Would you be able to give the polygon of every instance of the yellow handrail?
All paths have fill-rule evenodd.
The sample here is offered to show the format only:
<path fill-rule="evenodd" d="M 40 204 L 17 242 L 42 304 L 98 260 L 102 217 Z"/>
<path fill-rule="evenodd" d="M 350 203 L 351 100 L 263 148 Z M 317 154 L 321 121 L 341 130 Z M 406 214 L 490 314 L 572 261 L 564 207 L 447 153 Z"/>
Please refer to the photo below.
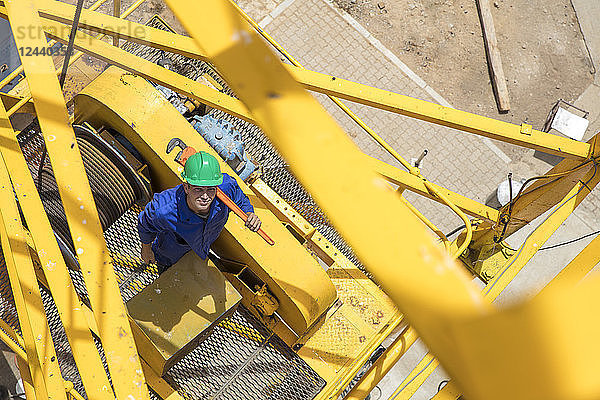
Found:
<path fill-rule="evenodd" d="M 401 201 L 408 207 L 411 212 L 416 216 L 440 238 L 446 250 L 446 251 L 450 252 L 450 243 L 448 239 L 444 233 L 436 226 L 430 221 L 415 207 L 403 197 L 401 197 Z"/>
<path fill-rule="evenodd" d="M 461 245 L 453 255 L 453 258 L 458 258 L 467 248 L 472 239 L 472 229 L 471 222 L 465 213 L 461 210 L 448 199 L 448 197 L 439 191 L 428 181 L 424 179 L 424 184 L 426 185 L 427 189 L 437 196 L 457 214 L 463 221 L 467 230 L 465 239 Z"/>

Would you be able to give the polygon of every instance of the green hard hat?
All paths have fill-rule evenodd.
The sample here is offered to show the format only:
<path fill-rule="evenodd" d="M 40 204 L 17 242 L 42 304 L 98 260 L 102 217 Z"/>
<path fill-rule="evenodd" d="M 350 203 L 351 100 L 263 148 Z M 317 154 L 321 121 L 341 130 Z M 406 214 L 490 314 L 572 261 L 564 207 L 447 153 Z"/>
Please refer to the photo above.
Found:
<path fill-rule="evenodd" d="M 184 170 L 181 175 L 186 182 L 195 186 L 218 186 L 223 182 L 223 178 L 218 161 L 215 157 L 203 151 L 201 151 L 189 157 L 185 163 Z"/>

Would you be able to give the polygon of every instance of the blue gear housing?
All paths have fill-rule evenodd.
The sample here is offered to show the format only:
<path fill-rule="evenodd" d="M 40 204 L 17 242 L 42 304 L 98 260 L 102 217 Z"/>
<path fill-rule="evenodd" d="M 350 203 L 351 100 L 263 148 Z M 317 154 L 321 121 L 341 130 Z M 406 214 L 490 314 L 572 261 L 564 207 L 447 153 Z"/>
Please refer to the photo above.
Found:
<path fill-rule="evenodd" d="M 202 116 L 195 115 L 190 121 L 191 124 L 227 163 L 238 175 L 242 180 L 246 180 L 256 168 L 256 166 L 245 153 L 243 143 L 240 132 L 229 122 L 221 119 L 217 119 L 208 115 Z"/>

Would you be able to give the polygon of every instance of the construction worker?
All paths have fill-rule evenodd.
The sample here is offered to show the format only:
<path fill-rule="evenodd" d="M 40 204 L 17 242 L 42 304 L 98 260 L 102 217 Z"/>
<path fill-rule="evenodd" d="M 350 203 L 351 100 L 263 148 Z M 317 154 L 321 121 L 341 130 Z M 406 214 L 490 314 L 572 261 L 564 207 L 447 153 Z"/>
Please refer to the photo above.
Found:
<path fill-rule="evenodd" d="M 242 191 L 235 179 L 220 171 L 219 163 L 215 157 L 205 152 L 198 152 L 189 157 L 185 164 L 182 174 L 185 183 L 156 194 L 139 215 L 138 220 L 138 230 L 142 245 L 141 258 L 146 263 L 157 262 L 160 273 L 176 262 L 189 250 L 193 250 L 201 259 L 206 259 L 211 245 L 216 240 L 226 223 L 230 209 L 216 197 L 217 186 L 248 215 L 246 226 L 252 231 L 258 231 L 261 222 L 248 198 Z"/>

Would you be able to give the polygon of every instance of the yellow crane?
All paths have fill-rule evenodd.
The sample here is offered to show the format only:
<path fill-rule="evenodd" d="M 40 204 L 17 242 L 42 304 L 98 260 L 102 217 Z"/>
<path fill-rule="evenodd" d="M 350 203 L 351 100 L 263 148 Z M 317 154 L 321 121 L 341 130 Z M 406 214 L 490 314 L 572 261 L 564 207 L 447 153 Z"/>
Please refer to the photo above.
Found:
<path fill-rule="evenodd" d="M 304 69 L 232 2 L 171 0 L 166 2 L 191 36 L 177 35 L 157 16 L 144 26 L 124 19 L 144 1 L 137 1 L 122 15 L 117 1 L 114 16 L 96 12 L 103 0 L 86 10 L 53 0 L 4 0 L 0 14 L 10 22 L 13 32 L 38 31 L 46 35 L 14 35 L 18 48 L 33 49 L 0 84 L 4 86 L 24 71 L 27 93 L 2 93 L 0 137 L 1 241 L 3 260 L 0 270 L 0 337 L 15 353 L 28 399 L 165 399 L 236 398 L 309 399 L 364 398 L 420 336 L 431 351 L 399 386 L 392 398 L 409 398 L 440 362 L 453 379 L 435 398 L 514 399 L 591 399 L 600 396 L 597 304 L 599 281 L 594 276 L 574 287 L 600 260 L 600 240 L 597 236 L 538 297 L 504 310 L 493 306 L 492 302 L 600 180 L 597 168 L 600 146 L 597 135 L 585 143 L 540 132 L 527 125 L 510 124 Z M 264 165 L 244 180 L 236 175 L 237 164 L 220 163 L 251 199 L 274 246 L 244 228 L 241 220 L 231 217 L 206 262 L 190 253 L 159 277 L 155 266 L 141 262 L 135 220 L 151 194 L 179 184 L 181 168 L 169 146 L 172 140 L 218 155 L 164 93 L 169 90 L 186 99 L 186 109 L 212 113 L 244 134 L 250 153 Z M 406 168 L 402 170 L 362 154 L 307 90 L 564 157 L 562 161 L 544 175 L 532 178 L 499 211 L 430 182 L 354 115 L 350 115 Z M 74 96 L 72 115 L 67 109 L 46 37 L 112 65 Z M 407 189 L 450 207 L 466 225 L 453 243 L 401 195 Z M 514 252 L 503 243 L 507 237 L 551 209 L 543 221 Z M 167 53 L 185 65 L 193 65 L 194 75 L 181 74 L 156 62 Z M 17 113 L 31 113 L 33 124 L 16 132 L 9 118 Z M 129 42 L 120 48 L 82 31 L 70 36 L 71 26 Z M 283 65 L 263 39 L 287 56 L 292 65 Z M 403 328 L 383 354 L 378 349 L 383 340 Z M 360 218 L 364 204 L 375 204 L 367 218 Z M 486 283 L 482 292 L 472 282 L 473 276 Z M 279 174 L 263 173 L 267 168 L 278 168 Z"/>

